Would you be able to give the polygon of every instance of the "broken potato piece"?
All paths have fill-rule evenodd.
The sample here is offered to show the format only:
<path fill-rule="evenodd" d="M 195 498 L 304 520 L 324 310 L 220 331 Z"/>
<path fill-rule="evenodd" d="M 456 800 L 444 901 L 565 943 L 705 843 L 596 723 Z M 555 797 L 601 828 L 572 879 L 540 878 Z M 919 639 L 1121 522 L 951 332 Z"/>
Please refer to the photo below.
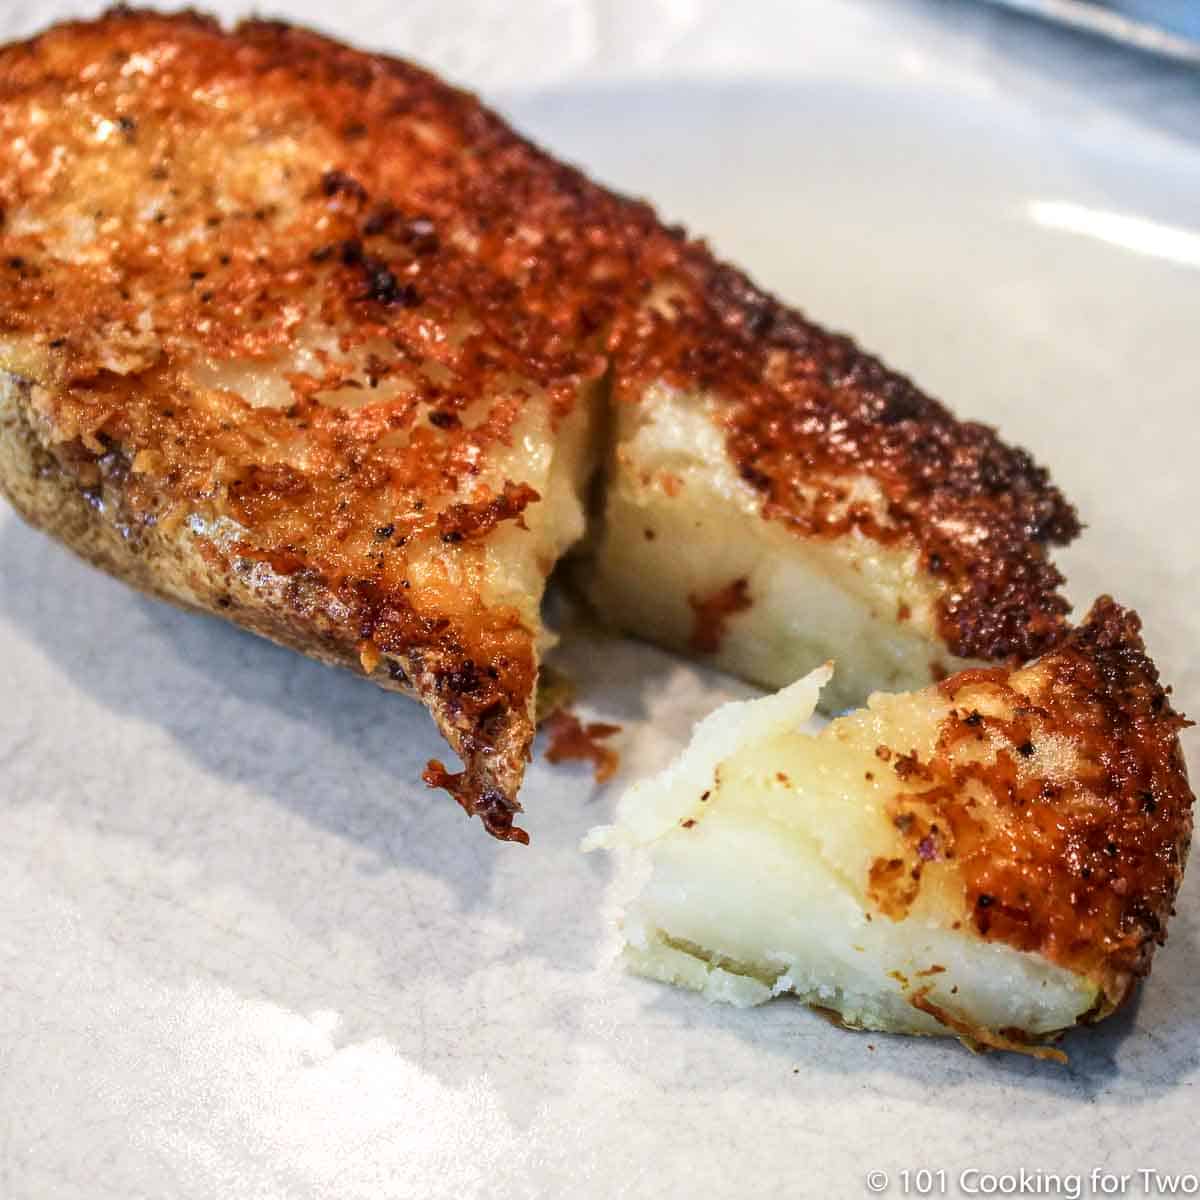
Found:
<path fill-rule="evenodd" d="M 1058 647 L 1023 669 L 970 669 L 917 692 L 873 695 L 866 706 L 814 732 L 805 727 L 833 670 L 827 665 L 773 696 L 724 706 L 700 724 L 689 747 L 667 771 L 634 786 L 621 801 L 617 824 L 592 831 L 584 847 L 635 848 L 648 862 L 648 881 L 624 917 L 625 961 L 634 971 L 743 1006 L 789 992 L 855 1028 L 956 1036 L 968 1044 L 1062 1058 L 1047 1042 L 1071 1026 L 1112 1014 L 1148 972 L 1180 883 L 1191 832 L 1193 799 L 1177 737 L 1187 722 L 1174 712 L 1141 640 L 1138 616 L 1104 597 Z"/>

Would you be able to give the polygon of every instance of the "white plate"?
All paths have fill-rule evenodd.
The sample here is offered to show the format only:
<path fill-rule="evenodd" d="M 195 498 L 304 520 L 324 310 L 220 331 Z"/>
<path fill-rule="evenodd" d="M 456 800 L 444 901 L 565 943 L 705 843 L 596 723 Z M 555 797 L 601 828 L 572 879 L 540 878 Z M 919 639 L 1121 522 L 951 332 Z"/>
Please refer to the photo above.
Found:
<path fill-rule="evenodd" d="M 146 601 L 85 567 L 4 512 L 0 516 L 0 1196 L 8 1198 L 707 1195 L 861 1196 L 869 1169 L 889 1172 L 888 1195 L 902 1195 L 902 1169 L 944 1169 L 947 1192 L 988 1182 L 962 1170 L 1079 1175 L 1087 1196 L 1092 1169 L 1132 1175 L 1123 1194 L 1139 1195 L 1139 1168 L 1200 1172 L 1194 1133 L 1199 1044 L 1200 890 L 1193 875 L 1144 997 L 1102 1029 L 1070 1036 L 1068 1068 L 1006 1056 L 974 1057 L 955 1044 L 842 1033 L 791 1002 L 743 1013 L 623 975 L 614 967 L 610 862 L 576 854 L 579 835 L 609 814 L 619 785 L 597 793 L 584 770 L 534 764 L 524 794 L 532 847 L 500 846 L 416 778 L 438 741 L 420 709 L 235 631 Z M 987 10 L 843 2 L 765 7 L 548 1 L 528 5 L 344 2 L 337 8 L 273 3 L 369 45 L 407 50 L 485 88 L 524 128 L 606 180 L 649 197 L 822 321 L 847 329 L 966 415 L 988 419 L 1047 462 L 1090 526 L 1064 560 L 1077 606 L 1108 589 L 1143 613 L 1151 646 L 1184 708 L 1200 713 L 1198 483 L 1200 356 L 1200 151 L 1177 131 L 1200 128 L 1195 79 L 1126 60 Z M 624 723 L 625 778 L 663 762 L 714 703 L 748 690 L 644 649 L 577 646 L 570 657 L 591 711 Z M 69 4 L 10 5 L 0 27 L 22 33 Z"/>

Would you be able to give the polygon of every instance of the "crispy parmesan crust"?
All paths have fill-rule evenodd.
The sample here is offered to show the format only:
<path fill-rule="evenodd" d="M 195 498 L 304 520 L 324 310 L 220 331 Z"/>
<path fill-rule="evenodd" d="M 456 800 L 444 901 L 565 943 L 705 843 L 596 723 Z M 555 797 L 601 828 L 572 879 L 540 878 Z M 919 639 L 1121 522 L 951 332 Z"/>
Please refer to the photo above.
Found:
<path fill-rule="evenodd" d="M 861 534 L 914 547 L 940 588 L 939 629 L 953 654 L 996 661 L 1037 654 L 1061 634 L 1066 606 L 1044 549 L 1077 533 L 1076 515 L 1040 469 L 984 426 L 963 423 L 844 339 L 809 324 L 637 202 L 608 193 L 522 139 L 474 99 L 406 62 L 363 53 L 286 25 L 251 20 L 228 32 L 206 17 L 117 11 L 0 50 L 0 336 L 36 399 L 21 419 L 54 461 L 58 489 L 88 492 L 102 475 L 107 505 L 92 520 L 118 518 L 143 557 L 107 566 L 152 588 L 156 555 L 188 553 L 216 580 L 251 579 L 247 601 L 222 610 L 244 625 L 337 661 L 413 663 L 415 686 L 468 764 L 464 776 L 429 770 L 500 836 L 519 836 L 510 823 L 532 732 L 533 634 L 512 611 L 483 610 L 459 581 L 408 586 L 409 563 L 435 543 L 460 556 L 450 575 L 477 577 L 487 536 L 501 522 L 519 522 L 537 492 L 519 478 L 467 487 L 480 465 L 513 443 L 532 404 L 563 418 L 586 383 L 609 371 L 617 401 L 635 402 L 659 379 L 710 392 L 733 462 L 762 496 L 762 515 L 810 538 Z M 248 403 L 222 369 L 267 367 L 287 383 L 282 403 Z M 227 519 L 247 532 L 240 540 L 189 533 L 191 518 Z M 222 585 L 193 585 L 186 602 L 209 608 Z M 18 507 L 72 542 L 8 481 Z M 257 595 L 270 596 L 271 617 L 254 610 Z M 856 500 L 866 479 L 876 499 Z"/>
<path fill-rule="evenodd" d="M 1104 1017 L 1126 998 L 1139 977 L 1148 974 L 1155 946 L 1163 942 L 1191 839 L 1193 797 L 1177 735 L 1190 723 L 1174 711 L 1143 644 L 1137 615 L 1102 596 L 1082 624 L 1039 661 L 1020 671 L 970 669 L 937 685 L 953 705 L 928 760 L 896 746 L 876 752 L 903 784 L 889 811 L 911 852 L 906 858 L 877 861 L 871 868 L 870 891 L 884 913 L 902 917 L 918 897 L 924 878 L 949 869 L 961 883 L 966 907 L 964 922 L 980 937 L 1034 952 L 1096 981 L 1103 999 L 1088 1019 Z"/>
<path fill-rule="evenodd" d="M 706 319 L 722 337 L 694 330 L 688 347 L 677 344 L 668 359 L 716 380 L 725 399 L 719 416 L 728 431 L 728 449 L 743 478 L 762 494 L 764 515 L 807 537 L 840 537 L 853 530 L 886 545 L 911 545 L 919 550 L 922 569 L 939 584 L 938 630 L 952 653 L 967 659 L 1024 661 L 1051 646 L 1063 632 L 1069 605 L 1056 591 L 1064 579 L 1046 556 L 1047 546 L 1068 544 L 1081 530 L 1075 511 L 1025 451 L 1005 445 L 988 425 L 959 421 L 943 406 L 857 348 L 850 339 L 824 331 L 764 293 L 734 269 L 710 261 L 693 247 L 687 261 L 705 300 Z M 862 479 L 870 480 L 874 495 L 862 497 Z"/>
<path fill-rule="evenodd" d="M 600 744 L 621 731 L 621 726 L 602 722 L 591 722 L 585 725 L 569 709 L 559 708 L 546 721 L 544 727 L 551 741 L 545 755 L 551 764 L 574 760 L 592 762 L 595 782 L 604 783 L 613 777 L 619 765 L 619 755 L 616 749 Z"/>
<path fill-rule="evenodd" d="M 472 102 L 413 69 L 344 50 L 313 36 L 255 23 L 229 35 L 208 19 L 114 12 L 97 23 L 69 25 L 0 53 L 0 207 L 0 328 L 16 389 L 8 424 L 13 444 L 45 460 L 35 497 L 14 464 L 3 485 L 22 513 L 124 579 L 228 618 L 328 661 L 371 667 L 381 683 L 406 680 L 434 714 L 467 769 L 454 776 L 435 763 L 427 774 L 500 837 L 524 840 L 512 819 L 533 732 L 534 634 L 513 610 L 485 606 L 480 597 L 487 537 L 541 498 L 526 482 L 469 483 L 492 458 L 512 445 L 532 404 L 563 417 L 603 363 L 566 345 L 537 314 L 519 307 L 514 286 L 461 248 L 472 235 L 450 219 L 430 221 L 443 176 L 464 176 Z M 284 404 L 250 405 L 218 372 L 223 365 L 274 372 L 286 380 Z M 409 567 L 432 550 L 454 559 L 413 588 Z M 299 361 L 296 345 L 317 347 Z"/>
<path fill-rule="evenodd" d="M 913 542 L 930 573 L 944 581 L 941 628 L 954 654 L 980 658 L 1031 657 L 1052 642 L 1066 609 L 1043 549 L 1078 533 L 1076 514 L 1025 453 L 1006 447 L 988 427 L 956 421 L 947 410 L 840 336 L 827 333 L 776 301 L 675 228 L 664 227 L 648 206 L 613 195 L 537 150 L 474 100 L 408 63 L 354 51 L 303 30 L 251 21 L 228 33 L 204 18 L 123 12 L 91 24 L 67 25 L 3 53 L 0 89 L 13 122 L 31 97 L 80 105 L 92 120 L 113 120 L 147 178 L 181 169 L 169 154 L 199 124 L 229 119 L 228 137 L 280 126 L 322 143 L 289 181 L 288 237 L 277 214 L 245 195 L 245 208 L 221 220 L 235 260 L 223 271 L 212 241 L 192 255 L 205 280 L 170 297 L 178 320 L 208 325 L 203 340 L 213 352 L 255 351 L 293 336 L 280 301 L 299 287 L 295 274 L 318 277 L 325 301 L 385 328 L 428 319 L 430 305 L 454 306 L 467 297 L 497 335 L 487 354 L 549 387 L 596 366 L 587 353 L 600 352 L 613 366 L 618 394 L 634 399 L 661 376 L 715 391 L 731 454 L 745 478 L 763 493 L 763 513 L 809 536 L 837 536 L 852 527 L 880 540 Z M 48 124 L 18 166 L 10 161 L 5 187 L 26 192 L 46 177 L 49 146 L 79 138 L 80 116 L 69 111 Z M 38 309 L 54 281 L 36 282 L 36 254 L 25 271 L 9 272 L 2 311 L 23 303 Z M 180 216 L 166 186 L 162 224 L 142 230 L 147 254 L 155 252 Z M 866 474 L 882 491 L 883 507 L 847 502 L 849 482 Z M 121 311 L 109 277 L 101 295 L 79 296 L 79 309 Z M 72 343 L 64 356 L 76 373 L 89 367 L 82 346 Z M 124 238 L 121 258 L 132 266 L 132 245 Z M 59 321 L 77 330 L 78 309 Z M 264 317 L 247 329 L 246 314 Z"/>

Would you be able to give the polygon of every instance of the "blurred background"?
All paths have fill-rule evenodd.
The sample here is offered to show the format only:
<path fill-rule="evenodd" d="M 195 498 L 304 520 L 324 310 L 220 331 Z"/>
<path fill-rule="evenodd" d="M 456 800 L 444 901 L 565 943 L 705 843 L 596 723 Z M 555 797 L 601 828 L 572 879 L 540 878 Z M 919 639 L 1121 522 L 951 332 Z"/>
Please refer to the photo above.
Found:
<path fill-rule="evenodd" d="M 1196 129 L 1191 106 L 1200 96 L 1200 2 L 1189 0 L 750 0 L 733 6 L 720 0 L 341 0 L 200 0 L 195 6 L 229 21 L 252 14 L 298 21 L 371 48 L 407 54 L 498 101 L 501 92 L 525 93 L 568 81 L 715 75 L 795 78 L 797 74 L 835 76 L 851 67 L 867 78 L 876 64 L 885 70 L 906 62 L 911 69 L 934 54 L 942 71 L 956 64 L 966 72 L 1024 66 L 1023 86 L 1050 79 L 1056 86 L 1085 83 L 1095 99 L 1119 106 L 1135 104 L 1156 124 L 1190 136 Z M 93 15 L 111 6 L 111 0 L 6 0 L 0 4 L 0 28 L 7 37 L 27 36 L 61 18 Z M 172 10 L 188 6 L 187 0 L 141 0 L 141 6 Z"/>
<path fill-rule="evenodd" d="M 1193 0 L 992 0 L 1013 9 L 1026 12 L 1048 20 L 1060 22 L 1164 53 L 1174 53 L 1194 58 L 1200 53 L 1200 6 Z"/>
<path fill-rule="evenodd" d="M 1200 37 L 1200 7 L 1191 0 L 997 0 L 1011 7 L 1027 11 L 1133 40 L 1145 37 L 1153 44 L 1158 37 L 1175 35 L 1194 41 Z"/>
<path fill-rule="evenodd" d="M 628 36 L 633 25 L 657 31 L 653 38 L 640 29 L 634 36 L 642 56 L 650 56 L 708 25 L 722 5 L 716 0 L 647 0 L 643 4 L 620 0 L 518 0 L 517 4 L 488 0 L 409 0 L 405 3 L 386 3 L 379 0 L 345 0 L 335 6 L 307 0 L 273 0 L 269 3 L 253 3 L 249 0 L 209 0 L 196 6 L 228 17 L 252 12 L 265 16 L 301 17 L 313 24 L 338 32 L 352 27 L 391 39 L 407 34 L 413 43 L 436 52 L 438 44 L 448 49 L 458 41 L 465 22 L 476 28 L 485 27 L 499 37 L 498 47 L 510 53 L 517 41 L 539 50 L 545 45 L 527 35 L 544 23 L 558 24 L 569 35 L 570 48 L 551 56 L 538 53 L 534 74 L 570 66 L 575 53 L 592 38 Z M 994 6 L 1040 21 L 1172 58 L 1200 63 L 1200 4 L 1193 0 L 925 0 L 888 0 L 887 7 L 923 9 L 953 20 L 987 20 L 968 11 Z M 7 33 L 28 34 L 66 15 L 92 15 L 111 5 L 107 0 L 6 0 L 3 24 Z M 866 7 L 861 0 L 802 0 L 785 6 L 818 20 L 832 5 L 843 8 Z M 784 6 L 776 0 L 738 4 L 735 16 L 741 21 L 768 20 Z M 141 6 L 175 9 L 188 6 L 182 1 L 143 0 Z M 479 77 L 479 63 L 471 63 L 473 77 Z"/>

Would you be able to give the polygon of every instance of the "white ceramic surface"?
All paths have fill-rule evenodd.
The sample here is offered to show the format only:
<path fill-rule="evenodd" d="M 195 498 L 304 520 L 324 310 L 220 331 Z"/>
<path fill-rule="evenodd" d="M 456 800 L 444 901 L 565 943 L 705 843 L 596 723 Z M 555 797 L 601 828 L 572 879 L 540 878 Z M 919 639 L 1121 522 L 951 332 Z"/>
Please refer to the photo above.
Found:
<path fill-rule="evenodd" d="M 1168 944 L 1139 1003 L 1098 1031 L 1070 1036 L 1068 1068 L 1005 1056 L 974 1057 L 955 1044 L 842 1033 L 790 1002 L 742 1013 L 623 975 L 614 967 L 612 864 L 575 850 L 580 834 L 609 815 L 622 779 L 663 763 L 710 707 L 747 689 L 641 648 L 579 643 L 566 654 L 590 712 L 623 722 L 624 773 L 609 790 L 595 790 L 584 770 L 533 764 L 524 794 L 532 847 L 497 845 L 416 777 L 438 741 L 418 708 L 223 626 L 145 601 L 0 514 L 0 1198 L 135 1197 L 864 1196 L 867 1171 L 888 1171 L 887 1195 L 903 1195 L 903 1168 L 945 1169 L 948 1195 L 987 1184 L 962 1170 L 1025 1171 L 1090 1196 L 1092 1169 L 1132 1175 L 1121 1195 L 1149 1194 L 1139 1168 L 1200 1172 L 1195 1116 L 1200 1065 L 1200 876 L 1186 885 Z M 1200 93 L 1188 77 L 1109 59 L 1080 39 L 1034 40 L 1020 19 L 972 6 L 822 2 L 731 7 L 703 0 L 345 3 L 275 2 L 271 7 L 371 45 L 409 52 L 481 87 L 527 130 L 609 182 L 646 195 L 819 319 L 847 329 L 966 414 L 992 421 L 1047 462 L 1090 526 L 1064 559 L 1077 606 L 1104 589 L 1137 606 L 1182 707 L 1200 714 L 1197 512 L 1200 508 L 1200 141 Z M 0 8 L 0 32 L 17 34 L 82 6 L 55 0 Z"/>

